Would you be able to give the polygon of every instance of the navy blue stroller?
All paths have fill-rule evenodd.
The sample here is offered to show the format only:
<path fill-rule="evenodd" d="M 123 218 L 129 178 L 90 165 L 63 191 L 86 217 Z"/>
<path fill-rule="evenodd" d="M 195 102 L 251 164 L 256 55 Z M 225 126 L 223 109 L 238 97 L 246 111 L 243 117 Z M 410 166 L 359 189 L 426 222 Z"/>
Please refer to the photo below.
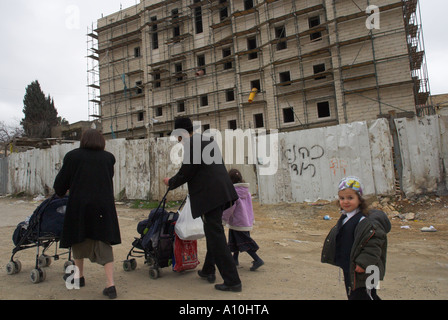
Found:
<path fill-rule="evenodd" d="M 64 265 L 64 270 L 70 265 L 74 264 L 71 258 L 71 249 L 59 255 L 57 249 L 63 228 L 66 206 L 69 197 L 58 198 L 55 194 L 52 197 L 45 200 L 38 206 L 28 220 L 19 223 L 14 232 L 12 239 L 15 246 L 10 260 L 6 267 L 7 273 L 9 275 L 17 274 L 21 271 L 22 265 L 18 259 L 14 260 L 14 256 L 20 251 L 32 248 L 36 248 L 35 268 L 31 271 L 30 280 L 34 283 L 39 283 L 44 281 L 46 277 L 45 267 L 47 267 L 51 264 L 52 258 L 56 261 L 63 255 L 68 254 L 68 260 Z M 55 254 L 52 256 L 46 254 L 47 250 L 55 243 Z"/>
<path fill-rule="evenodd" d="M 159 278 L 159 269 L 172 265 L 174 238 L 175 240 L 174 226 L 179 216 L 179 212 L 169 212 L 165 210 L 166 199 L 169 189 L 156 209 L 152 210 L 147 219 L 138 223 L 137 230 L 140 236 L 133 241 L 131 250 L 129 252 L 126 259 L 123 263 L 123 269 L 128 272 L 136 269 L 137 263 L 135 258 L 140 257 L 145 257 L 145 264 L 149 265 L 149 276 L 153 279 Z"/>

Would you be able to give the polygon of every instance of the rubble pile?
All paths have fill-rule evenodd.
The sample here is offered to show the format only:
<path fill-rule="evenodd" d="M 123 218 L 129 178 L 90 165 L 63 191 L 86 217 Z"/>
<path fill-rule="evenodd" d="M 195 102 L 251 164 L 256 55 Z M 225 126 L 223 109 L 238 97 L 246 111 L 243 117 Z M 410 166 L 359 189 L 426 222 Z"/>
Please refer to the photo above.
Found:
<path fill-rule="evenodd" d="M 395 219 L 400 219 L 403 221 L 412 221 L 424 219 L 428 212 L 433 206 L 442 204 L 442 198 L 435 196 L 424 195 L 411 199 L 407 199 L 397 200 L 393 198 L 389 197 L 378 197 L 378 201 L 373 201 L 370 206 L 371 209 L 376 209 L 384 211 L 390 218 Z M 448 206 L 444 206 L 447 208 L 447 214 L 448 212 Z"/>

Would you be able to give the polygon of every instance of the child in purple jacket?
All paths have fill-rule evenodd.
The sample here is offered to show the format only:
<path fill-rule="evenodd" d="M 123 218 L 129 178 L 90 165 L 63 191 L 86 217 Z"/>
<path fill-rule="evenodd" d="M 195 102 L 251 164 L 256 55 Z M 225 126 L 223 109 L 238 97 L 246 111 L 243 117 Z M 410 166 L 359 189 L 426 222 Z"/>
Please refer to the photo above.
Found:
<path fill-rule="evenodd" d="M 249 184 L 245 183 L 240 172 L 235 169 L 230 169 L 229 175 L 232 182 L 239 197 L 233 206 L 223 212 L 223 222 L 229 229 L 228 245 L 233 255 L 236 265 L 239 265 L 238 260 L 239 252 L 247 252 L 254 260 L 250 269 L 253 272 L 265 263 L 256 253 L 258 251 L 259 247 L 255 241 L 251 238 L 250 233 L 253 227 L 254 217 L 251 194 L 249 188 Z"/>

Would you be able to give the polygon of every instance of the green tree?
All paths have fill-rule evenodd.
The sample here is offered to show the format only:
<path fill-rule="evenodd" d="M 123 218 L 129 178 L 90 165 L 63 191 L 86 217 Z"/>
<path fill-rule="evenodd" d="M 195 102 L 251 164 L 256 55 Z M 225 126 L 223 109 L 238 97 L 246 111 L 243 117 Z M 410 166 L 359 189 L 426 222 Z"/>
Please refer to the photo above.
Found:
<path fill-rule="evenodd" d="M 27 86 L 23 102 L 24 106 L 23 111 L 25 117 L 21 121 L 21 125 L 22 125 L 26 135 L 30 138 L 47 138 L 51 136 L 51 128 L 61 123 L 61 117 L 58 117 L 58 113 L 54 105 L 54 100 L 49 95 L 46 97 L 42 90 L 38 81 L 36 80 Z"/>

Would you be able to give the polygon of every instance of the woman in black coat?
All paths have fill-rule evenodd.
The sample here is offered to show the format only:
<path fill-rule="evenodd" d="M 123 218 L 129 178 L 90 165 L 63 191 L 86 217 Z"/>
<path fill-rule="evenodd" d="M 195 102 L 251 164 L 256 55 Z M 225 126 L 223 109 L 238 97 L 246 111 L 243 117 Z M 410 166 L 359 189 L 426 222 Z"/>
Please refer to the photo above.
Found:
<path fill-rule="evenodd" d="M 80 148 L 68 152 L 64 158 L 63 165 L 54 182 L 54 188 L 57 195 L 63 197 L 69 190 L 69 195 L 60 246 L 64 248 L 72 247 L 73 255 L 79 276 L 75 274 L 75 280 L 79 280 L 80 287 L 84 285 L 83 266 L 83 258 L 88 258 L 92 261 L 104 266 L 107 280 L 107 285 L 103 293 L 111 298 L 116 298 L 116 291 L 113 276 L 113 253 L 112 246 L 121 243 L 121 239 L 118 220 L 114 200 L 113 181 L 115 158 L 111 153 L 105 151 L 105 140 L 100 132 L 90 128 L 82 134 Z M 65 279 L 70 276 L 66 274 Z"/>

